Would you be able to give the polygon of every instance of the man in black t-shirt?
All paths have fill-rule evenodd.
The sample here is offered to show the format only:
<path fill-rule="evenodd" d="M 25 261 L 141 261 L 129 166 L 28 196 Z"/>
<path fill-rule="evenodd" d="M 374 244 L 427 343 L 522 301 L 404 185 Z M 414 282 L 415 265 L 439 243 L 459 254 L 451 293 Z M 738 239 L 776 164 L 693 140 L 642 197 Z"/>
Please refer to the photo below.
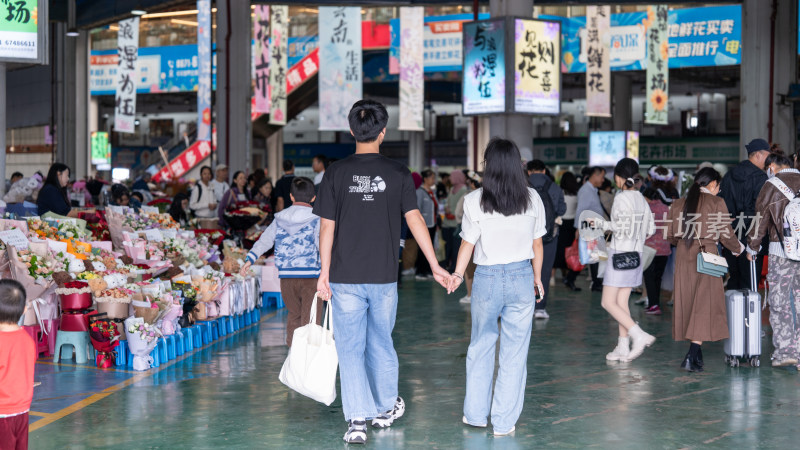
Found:
<path fill-rule="evenodd" d="M 294 163 L 290 160 L 283 160 L 283 169 L 285 173 L 275 184 L 273 195 L 276 199 L 276 203 L 275 212 L 279 212 L 291 206 L 292 205 L 292 201 L 290 197 L 290 193 L 292 182 L 295 177 L 294 172 Z"/>
<path fill-rule="evenodd" d="M 322 267 L 317 288 L 324 301 L 332 298 L 334 332 L 339 362 L 343 410 L 350 427 L 343 439 L 349 443 L 364 443 L 366 439 L 366 421 L 371 418 L 373 427 L 386 428 L 405 413 L 405 405 L 398 393 L 398 361 L 391 336 L 395 321 L 397 305 L 398 250 L 401 236 L 401 215 L 405 217 L 409 228 L 433 268 L 435 280 L 445 287 L 450 273 L 439 267 L 424 219 L 418 210 L 413 179 L 405 166 L 380 155 L 379 147 L 385 136 L 388 114 L 382 104 L 367 99 L 355 103 L 348 116 L 351 132 L 356 141 L 356 154 L 330 165 L 323 178 L 313 212 L 321 217 L 320 250 Z"/>

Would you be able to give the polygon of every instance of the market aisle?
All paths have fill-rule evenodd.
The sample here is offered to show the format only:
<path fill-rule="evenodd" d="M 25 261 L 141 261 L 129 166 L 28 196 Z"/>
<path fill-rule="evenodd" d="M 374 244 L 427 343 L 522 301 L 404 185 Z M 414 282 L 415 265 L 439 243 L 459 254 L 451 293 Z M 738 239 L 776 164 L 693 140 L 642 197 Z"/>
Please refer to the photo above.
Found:
<path fill-rule="evenodd" d="M 646 316 L 633 306 L 634 316 L 660 339 L 642 358 L 630 364 L 607 364 L 603 357 L 615 342 L 616 327 L 599 306 L 599 294 L 573 293 L 556 287 L 548 322 L 536 321 L 528 364 L 529 376 L 525 407 L 514 437 L 493 439 L 486 431 L 461 425 L 465 358 L 469 337 L 469 308 L 458 303 L 461 291 L 449 297 L 431 282 L 407 281 L 401 292 L 395 339 L 401 365 L 400 392 L 407 402 L 407 414 L 388 430 L 369 433 L 368 445 L 377 448 L 493 448 L 524 449 L 543 446 L 569 447 L 660 448 L 696 447 L 706 444 L 793 448 L 794 430 L 800 416 L 800 375 L 770 368 L 765 355 L 760 369 L 725 367 L 720 343 L 705 348 L 707 372 L 689 375 L 677 369 L 686 348 L 670 340 L 670 314 L 658 317 Z M 287 350 L 282 344 L 284 313 L 269 314 L 262 323 L 207 347 L 186 359 L 147 375 L 43 364 L 37 364 L 37 379 L 44 383 L 36 389 L 31 426 L 40 420 L 53 421 L 31 433 L 31 449 L 72 447 L 113 448 L 124 446 L 174 448 L 342 448 L 345 425 L 338 400 L 329 408 L 289 391 L 276 379 Z M 122 385 L 108 395 L 58 420 L 48 416 L 110 387 Z M 765 352 L 772 351 L 765 339 Z"/>

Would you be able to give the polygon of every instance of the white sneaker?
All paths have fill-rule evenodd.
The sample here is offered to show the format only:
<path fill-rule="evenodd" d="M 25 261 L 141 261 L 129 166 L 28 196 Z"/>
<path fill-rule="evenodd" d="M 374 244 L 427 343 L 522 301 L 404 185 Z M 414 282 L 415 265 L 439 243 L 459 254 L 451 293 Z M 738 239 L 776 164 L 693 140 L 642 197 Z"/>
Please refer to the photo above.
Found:
<path fill-rule="evenodd" d="M 515 430 L 515 426 L 513 426 L 509 431 L 505 432 L 500 432 L 494 431 L 494 433 L 493 433 L 495 437 L 499 437 L 508 436 L 513 434 Z"/>
<path fill-rule="evenodd" d="M 549 319 L 549 314 L 543 309 L 538 309 L 534 311 L 534 318 L 537 319 Z"/>
<path fill-rule="evenodd" d="M 392 410 L 380 414 L 372 420 L 372 426 L 376 428 L 387 428 L 392 425 L 395 420 L 403 416 L 405 411 L 405 404 L 403 398 L 398 396 L 395 404 Z"/>
<path fill-rule="evenodd" d="M 621 361 L 625 360 L 628 356 L 630 352 L 630 337 L 621 337 L 621 335 L 618 339 L 618 343 L 614 350 L 606 355 L 606 359 L 609 361 Z"/>
<path fill-rule="evenodd" d="M 362 418 L 357 418 L 350 421 L 349 422 L 348 430 L 342 439 L 349 444 L 365 444 L 367 440 L 366 429 L 367 431 L 366 420 Z"/>
<path fill-rule="evenodd" d="M 423 275 L 416 275 L 415 278 L 416 280 L 421 281 L 426 281 L 431 279 L 432 278 L 431 276 Z"/>
<path fill-rule="evenodd" d="M 556 283 L 555 277 L 551 277 L 550 281 L 549 282 L 549 287 L 555 287 Z"/>
<path fill-rule="evenodd" d="M 407 276 L 414 275 L 416 271 L 413 267 L 402 271 L 402 275 Z"/>
<path fill-rule="evenodd" d="M 651 346 L 656 341 L 655 337 L 645 332 L 637 325 L 628 330 L 631 341 L 631 349 L 627 357 L 623 361 L 632 361 L 641 355 L 646 347 Z"/>
<path fill-rule="evenodd" d="M 635 305 L 640 305 L 644 307 L 644 308 L 648 308 L 649 306 L 649 301 L 648 297 L 644 296 L 646 297 L 642 297 L 634 302 Z"/>
<path fill-rule="evenodd" d="M 485 423 L 478 425 L 473 424 L 469 422 L 465 416 L 462 416 L 462 422 L 467 425 L 474 427 L 480 428 L 484 428 L 487 427 L 487 424 Z"/>
<path fill-rule="evenodd" d="M 464 304 L 470 304 L 471 302 L 471 296 L 463 296 L 459 301 L 459 303 Z"/>

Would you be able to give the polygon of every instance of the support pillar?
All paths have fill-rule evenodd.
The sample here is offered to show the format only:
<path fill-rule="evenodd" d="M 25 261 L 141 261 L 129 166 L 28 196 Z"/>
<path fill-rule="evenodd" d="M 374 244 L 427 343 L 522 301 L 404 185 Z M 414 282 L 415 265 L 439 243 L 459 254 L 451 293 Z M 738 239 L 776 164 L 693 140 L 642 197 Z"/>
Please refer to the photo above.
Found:
<path fill-rule="evenodd" d="M 249 170 L 251 163 L 248 159 L 252 143 L 251 98 L 251 9 L 249 0 L 220 0 L 216 2 L 217 9 L 217 22 L 216 36 L 217 54 L 217 93 L 216 97 L 217 141 L 217 163 L 228 165 L 232 174 L 237 170 Z M 274 173 L 281 167 L 270 164 L 270 171 Z"/>
<path fill-rule="evenodd" d="M 622 131 L 632 130 L 632 102 L 631 79 L 627 75 L 616 73 L 612 73 L 613 87 L 612 95 L 613 101 L 613 112 L 612 116 L 613 124 L 613 130 Z"/>
<path fill-rule="evenodd" d="M 797 36 L 797 0 L 742 0 L 743 36 L 748 37 L 742 40 L 740 142 L 740 160 L 747 157 L 744 145 L 754 138 L 761 138 L 781 144 L 788 151 L 795 148 L 796 138 L 792 105 L 778 105 L 778 94 L 787 94 L 790 84 L 796 82 L 797 74 L 797 39 L 790 39 L 785 36 Z M 770 110 L 772 115 L 770 124 Z"/>
<path fill-rule="evenodd" d="M 271 134 L 266 141 L 266 162 L 269 169 L 269 176 L 273 181 L 273 185 L 283 174 L 282 164 L 284 159 L 283 144 L 283 128 Z"/>
<path fill-rule="evenodd" d="M 490 132 L 492 137 L 496 136 L 513 141 L 519 148 L 522 159 L 528 161 L 533 159 L 533 127 L 531 115 L 511 114 L 499 114 L 490 116 Z M 490 0 L 490 7 L 491 18 L 497 18 L 506 16 L 533 17 L 533 0 Z"/>
<path fill-rule="evenodd" d="M 409 146 L 409 158 L 408 165 L 412 171 L 422 171 L 426 164 L 425 153 L 425 144 L 424 131 L 409 131 L 409 140 L 408 138 Z"/>
<path fill-rule="evenodd" d="M 90 167 L 90 146 L 88 117 L 90 96 L 88 75 L 89 61 L 89 35 L 87 31 L 80 31 L 79 37 L 66 37 L 66 25 L 60 22 L 55 28 L 59 39 L 53 39 L 56 46 L 56 76 L 57 80 L 56 121 L 57 144 L 56 149 L 56 161 L 70 166 L 72 179 L 78 180 L 88 176 Z"/>

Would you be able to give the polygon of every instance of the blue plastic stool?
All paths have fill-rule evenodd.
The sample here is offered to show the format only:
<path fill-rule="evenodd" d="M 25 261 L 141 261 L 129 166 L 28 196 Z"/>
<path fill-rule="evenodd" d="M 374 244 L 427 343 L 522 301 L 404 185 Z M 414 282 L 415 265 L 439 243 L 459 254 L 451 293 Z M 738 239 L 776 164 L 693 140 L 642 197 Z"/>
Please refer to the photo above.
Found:
<path fill-rule="evenodd" d="M 240 329 L 244 327 L 245 325 L 245 318 L 244 320 L 245 313 L 242 314 L 238 316 L 237 315 L 238 324 Z"/>
<path fill-rule="evenodd" d="M 265 292 L 262 294 L 263 304 L 267 307 L 273 307 L 277 309 L 283 308 L 285 306 L 280 292 Z"/>
<path fill-rule="evenodd" d="M 176 346 L 177 340 L 174 334 L 173 335 L 165 336 L 167 351 L 167 360 L 174 360 L 177 356 Z"/>
<path fill-rule="evenodd" d="M 151 352 L 150 357 L 154 358 L 150 368 L 155 368 L 159 367 L 161 363 L 160 352 L 157 345 L 157 347 Z"/>
<path fill-rule="evenodd" d="M 115 362 L 115 366 L 122 366 L 126 365 L 128 357 L 129 351 L 127 340 L 120 340 L 118 345 L 115 349 L 117 354 Z"/>
<path fill-rule="evenodd" d="M 233 333 L 239 329 L 238 322 L 235 315 L 231 315 L 228 319 L 228 334 Z"/>
<path fill-rule="evenodd" d="M 248 326 L 252 324 L 252 320 L 251 313 L 250 311 L 245 311 L 243 314 L 244 322 L 244 326 Z"/>
<path fill-rule="evenodd" d="M 193 336 L 193 346 L 196 350 L 203 346 L 202 330 L 197 326 L 196 322 L 195 325 L 191 327 L 190 327 L 192 331 Z"/>
<path fill-rule="evenodd" d="M 254 311 L 254 313 L 255 317 L 254 322 L 260 322 L 261 318 L 261 310 L 258 308 L 257 307 Z"/>
<path fill-rule="evenodd" d="M 59 362 L 61 355 L 62 346 L 68 345 L 72 347 L 72 352 L 74 355 L 76 363 L 83 364 L 88 362 L 88 347 L 90 343 L 88 332 L 83 331 L 77 332 L 59 331 L 56 338 L 56 345 L 54 351 L 53 362 Z"/>
<path fill-rule="evenodd" d="M 157 340 L 157 344 L 155 348 L 159 355 L 159 358 L 162 363 L 166 363 L 168 360 L 168 345 L 166 339 L 162 337 L 162 338 Z"/>
<path fill-rule="evenodd" d="M 211 342 L 212 338 L 212 333 L 211 326 L 210 322 L 206 321 L 202 321 L 195 324 L 198 329 L 200 330 L 200 334 L 202 339 L 202 345 L 207 345 Z"/>
<path fill-rule="evenodd" d="M 224 336 L 228 334 L 227 327 L 227 317 L 221 317 L 216 320 L 216 321 L 218 325 L 219 334 L 220 336 Z"/>
<path fill-rule="evenodd" d="M 214 320 L 207 322 L 210 324 L 211 328 L 211 337 L 212 341 L 216 341 L 220 338 L 219 325 L 219 323 L 215 320 Z"/>
<path fill-rule="evenodd" d="M 179 332 L 177 332 L 172 336 L 174 336 L 176 344 L 175 346 L 176 356 L 181 356 L 184 354 L 185 350 L 184 335 Z"/>
<path fill-rule="evenodd" d="M 187 353 L 192 351 L 194 346 L 194 342 L 193 335 L 194 333 L 191 327 L 182 328 L 180 332 L 183 338 L 184 342 L 184 352 Z"/>

